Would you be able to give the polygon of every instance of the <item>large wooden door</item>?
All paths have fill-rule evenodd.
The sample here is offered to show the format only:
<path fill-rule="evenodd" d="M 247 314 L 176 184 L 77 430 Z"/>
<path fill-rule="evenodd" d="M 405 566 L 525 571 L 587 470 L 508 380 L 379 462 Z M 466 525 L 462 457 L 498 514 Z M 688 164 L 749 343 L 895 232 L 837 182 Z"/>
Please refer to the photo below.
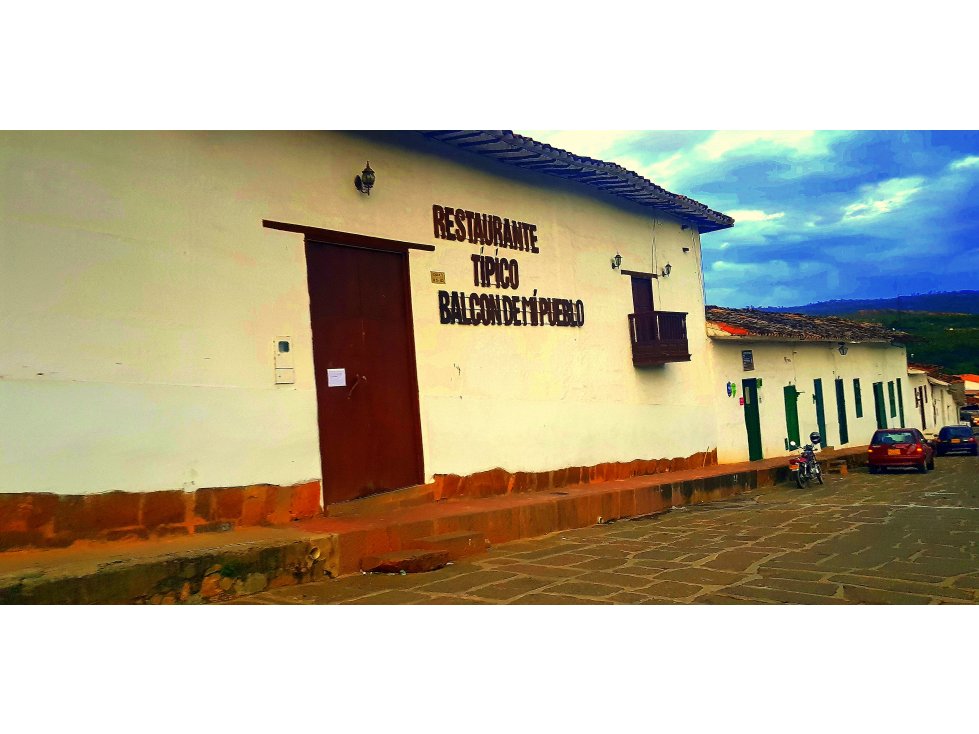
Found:
<path fill-rule="evenodd" d="M 407 261 L 406 254 L 326 244 L 307 240 L 306 250 L 324 494 L 324 503 L 347 500 L 420 483 L 423 479 L 417 381 L 410 307 Z"/>

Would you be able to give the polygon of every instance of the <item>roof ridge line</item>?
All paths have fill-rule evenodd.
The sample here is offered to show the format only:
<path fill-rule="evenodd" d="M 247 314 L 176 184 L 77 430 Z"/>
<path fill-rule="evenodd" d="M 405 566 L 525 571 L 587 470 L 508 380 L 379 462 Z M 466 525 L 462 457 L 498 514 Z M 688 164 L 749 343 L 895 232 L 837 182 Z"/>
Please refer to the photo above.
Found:
<path fill-rule="evenodd" d="M 695 200 L 669 191 L 641 175 L 619 164 L 576 154 L 509 130 L 486 131 L 430 130 L 419 132 L 424 136 L 441 143 L 462 149 L 469 153 L 489 157 L 501 163 L 560 177 L 630 201 L 638 205 L 658 209 L 697 226 L 700 233 L 729 228 L 734 225 L 734 219 Z M 526 151 L 540 158 L 523 157 L 515 160 L 508 157 L 517 151 Z M 599 180 L 582 180 L 578 177 L 583 173 L 599 176 Z M 494 144 L 507 146 L 509 150 L 490 149 Z M 644 198 L 653 199 L 648 202 Z"/>

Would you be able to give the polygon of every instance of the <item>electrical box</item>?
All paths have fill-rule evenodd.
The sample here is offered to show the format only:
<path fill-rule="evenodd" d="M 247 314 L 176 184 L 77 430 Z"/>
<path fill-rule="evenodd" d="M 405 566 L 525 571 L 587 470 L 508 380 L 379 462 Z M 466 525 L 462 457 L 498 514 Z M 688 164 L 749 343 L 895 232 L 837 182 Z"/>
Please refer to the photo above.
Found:
<path fill-rule="evenodd" d="M 291 337 L 285 336 L 281 336 L 274 339 L 274 350 L 275 384 L 295 384 L 295 378 L 293 348 Z"/>

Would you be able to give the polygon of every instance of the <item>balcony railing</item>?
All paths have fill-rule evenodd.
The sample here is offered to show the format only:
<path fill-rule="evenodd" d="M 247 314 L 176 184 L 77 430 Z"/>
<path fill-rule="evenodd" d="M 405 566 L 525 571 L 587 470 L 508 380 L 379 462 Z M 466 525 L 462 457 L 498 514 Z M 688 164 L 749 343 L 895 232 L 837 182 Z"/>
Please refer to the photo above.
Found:
<path fill-rule="evenodd" d="M 629 314 L 629 321 L 634 367 L 659 365 L 672 362 L 690 361 L 691 356 L 689 352 L 685 320 L 686 313 L 660 311 L 650 311 L 641 313 Z"/>

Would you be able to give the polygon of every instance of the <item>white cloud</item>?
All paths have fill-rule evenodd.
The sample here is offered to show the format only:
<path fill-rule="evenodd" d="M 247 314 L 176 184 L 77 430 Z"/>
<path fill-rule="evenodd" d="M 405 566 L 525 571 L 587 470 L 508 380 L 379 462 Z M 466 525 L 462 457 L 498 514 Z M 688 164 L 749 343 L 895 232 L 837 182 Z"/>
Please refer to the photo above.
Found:
<path fill-rule="evenodd" d="M 767 213 L 761 210 L 729 210 L 725 212 L 734 218 L 738 224 L 749 222 L 765 222 L 780 219 L 784 216 L 784 212 Z"/>
<path fill-rule="evenodd" d="M 704 141 L 688 149 L 677 151 L 666 157 L 643 166 L 641 172 L 655 182 L 668 188 L 681 188 L 689 182 L 709 180 L 716 174 L 716 168 L 723 159 L 735 157 L 757 157 L 785 163 L 789 161 L 804 161 L 831 155 L 831 144 L 837 140 L 855 133 L 847 131 L 718 131 L 713 133 Z"/>
<path fill-rule="evenodd" d="M 848 221 L 872 219 L 891 212 L 902 207 L 916 194 L 921 190 L 924 181 L 922 177 L 893 178 L 870 186 L 861 187 L 862 198 L 844 207 L 842 221 Z"/>
<path fill-rule="evenodd" d="M 694 148 L 694 152 L 709 160 L 717 160 L 735 153 L 752 153 L 767 150 L 782 150 L 791 154 L 808 156 L 825 154 L 828 150 L 827 137 L 831 137 L 832 133 L 822 133 L 818 131 L 716 131 L 708 139 Z"/>
<path fill-rule="evenodd" d="M 667 182 L 671 180 L 685 168 L 684 154 L 681 152 L 677 152 L 654 163 L 650 164 L 640 165 L 638 169 L 632 169 L 660 185 L 667 185 L 662 182 Z"/>
<path fill-rule="evenodd" d="M 518 132 L 540 141 L 576 154 L 617 163 L 646 177 L 659 185 L 669 188 L 681 187 L 685 181 L 709 178 L 712 170 L 721 159 L 736 156 L 758 156 L 781 160 L 792 159 L 805 159 L 828 155 L 831 143 L 841 137 L 853 134 L 845 131 L 717 131 L 710 133 L 706 139 L 692 146 L 686 141 L 675 139 L 676 148 L 661 153 L 657 159 L 650 161 L 643 156 L 653 152 L 647 146 L 649 131 L 604 131 L 522 130 Z"/>
<path fill-rule="evenodd" d="M 956 170 L 967 168 L 979 168 L 979 156 L 967 156 L 967 157 L 954 161 L 949 164 L 949 169 Z"/>

